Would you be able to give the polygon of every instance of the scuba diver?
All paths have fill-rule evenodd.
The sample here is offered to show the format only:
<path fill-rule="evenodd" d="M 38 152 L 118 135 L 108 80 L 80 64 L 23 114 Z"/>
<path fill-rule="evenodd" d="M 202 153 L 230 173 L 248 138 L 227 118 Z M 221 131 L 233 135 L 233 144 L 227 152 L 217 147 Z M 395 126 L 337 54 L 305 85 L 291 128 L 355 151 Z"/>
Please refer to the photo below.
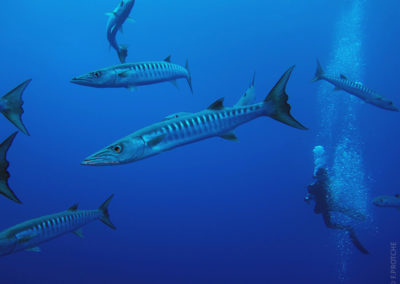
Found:
<path fill-rule="evenodd" d="M 335 202 L 330 189 L 330 180 L 327 169 L 320 167 L 316 170 L 315 177 L 316 181 L 312 184 L 308 186 L 308 192 L 304 200 L 308 203 L 312 200 L 314 200 L 315 204 L 314 212 L 317 214 L 322 214 L 323 219 L 326 226 L 327 227 L 332 229 L 343 230 L 348 233 L 350 239 L 354 245 L 361 253 L 366 254 L 370 253 L 365 249 L 356 236 L 353 228 L 349 225 L 340 224 L 332 222 L 332 213 L 337 212 L 341 213 L 353 219 L 361 221 L 366 219 L 363 215 L 355 210 L 347 208 L 341 206 Z"/>

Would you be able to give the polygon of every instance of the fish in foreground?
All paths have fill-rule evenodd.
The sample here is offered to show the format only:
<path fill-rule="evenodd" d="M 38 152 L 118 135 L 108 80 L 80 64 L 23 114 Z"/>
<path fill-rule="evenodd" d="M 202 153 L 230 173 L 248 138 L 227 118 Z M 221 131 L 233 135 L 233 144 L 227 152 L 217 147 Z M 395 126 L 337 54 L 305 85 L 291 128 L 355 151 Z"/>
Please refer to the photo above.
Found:
<path fill-rule="evenodd" d="M 73 233 L 82 238 L 82 234 L 80 228 L 85 225 L 98 219 L 111 228 L 116 229 L 109 219 L 108 207 L 113 195 L 111 195 L 97 210 L 78 210 L 78 205 L 76 204 L 65 211 L 41 217 L 27 221 L 0 232 L 0 255 L 2 256 L 24 250 L 40 252 L 38 245 L 68 233 Z"/>
<path fill-rule="evenodd" d="M 334 91 L 342 90 L 355 96 L 363 100 L 367 103 L 377 106 L 377 107 L 392 111 L 400 111 L 396 106 L 394 106 L 393 102 L 383 97 L 375 91 L 368 88 L 359 82 L 355 82 L 348 79 L 345 75 L 341 74 L 339 77 L 325 73 L 321 66 L 319 60 L 317 60 L 317 67 L 314 79 L 312 80 L 313 82 L 321 80 L 324 80 L 334 85 L 335 86 Z"/>
<path fill-rule="evenodd" d="M 9 162 L 7 160 L 7 153 L 10 147 L 18 132 L 15 132 L 0 144 L 0 193 L 9 199 L 17 203 L 22 203 L 10 188 L 8 182 L 8 180 L 10 176 L 9 172 L 7 170 L 9 166 Z"/>
<path fill-rule="evenodd" d="M 23 92 L 31 81 L 31 78 L 22 83 L 2 97 L 0 99 L 0 112 L 23 133 L 29 136 L 29 133 L 24 125 L 22 121 L 22 117 L 23 111 L 22 107 L 23 103 L 22 96 Z"/>
<path fill-rule="evenodd" d="M 400 194 L 397 194 L 393 196 L 379 196 L 375 198 L 374 197 L 373 204 L 376 205 L 378 207 L 395 208 L 399 210 L 400 210 Z"/>
<path fill-rule="evenodd" d="M 105 14 L 109 17 L 106 28 L 107 34 L 107 39 L 109 42 L 111 47 L 115 49 L 118 55 L 119 59 L 121 63 L 125 63 L 127 55 L 127 45 L 119 45 L 116 40 L 116 35 L 118 31 L 122 31 L 122 26 L 127 19 L 130 19 L 129 15 L 134 5 L 135 0 L 122 0 L 118 6 L 110 13 Z"/>
<path fill-rule="evenodd" d="M 82 163 L 84 165 L 92 165 L 99 166 L 123 164 L 140 160 L 172 149 L 187 144 L 213 137 L 218 136 L 228 140 L 237 141 L 236 134 L 232 131 L 240 125 L 262 116 L 267 116 L 293 127 L 304 130 L 306 128 L 292 117 L 290 113 L 290 105 L 287 103 L 288 97 L 285 91 L 286 86 L 294 66 L 287 70 L 275 86 L 270 92 L 263 102 L 255 104 L 251 104 L 254 99 L 254 86 L 253 84 L 234 107 L 223 107 L 223 99 L 217 100 L 205 110 L 197 113 L 179 113 L 168 116 L 162 121 L 135 132 L 128 136 L 119 140 L 100 151 L 86 158 Z"/>
<path fill-rule="evenodd" d="M 109 67 L 90 72 L 81 76 L 75 77 L 71 80 L 71 83 L 98 88 L 126 88 L 133 91 L 136 87 L 168 81 L 177 86 L 176 80 L 185 77 L 192 92 L 191 76 L 188 63 L 186 60 L 186 67 L 171 63 L 171 57 L 169 56 L 163 61 L 154 61 L 134 63 L 128 63 Z"/>

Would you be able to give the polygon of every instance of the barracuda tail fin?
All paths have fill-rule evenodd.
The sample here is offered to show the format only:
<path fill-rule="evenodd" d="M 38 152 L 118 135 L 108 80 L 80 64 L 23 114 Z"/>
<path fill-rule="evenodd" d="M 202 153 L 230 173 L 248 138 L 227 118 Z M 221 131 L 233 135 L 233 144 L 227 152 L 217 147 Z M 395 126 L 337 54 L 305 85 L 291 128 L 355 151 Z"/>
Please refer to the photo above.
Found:
<path fill-rule="evenodd" d="M 0 99 L 0 105 L 2 105 L 1 112 L 7 119 L 17 127 L 20 131 L 29 136 L 28 132 L 22 121 L 21 117 L 24 112 L 22 106 L 23 104 L 22 95 L 24 91 L 32 79 L 28 79 L 9 92 Z"/>
<path fill-rule="evenodd" d="M 264 102 L 266 106 L 267 111 L 266 115 L 276 120 L 284 123 L 288 125 L 300 129 L 304 130 L 308 129 L 300 123 L 290 114 L 291 106 L 287 103 L 288 99 L 288 95 L 286 93 L 286 86 L 292 72 L 295 66 L 293 66 L 287 70 L 273 88 L 265 99 Z"/>
<path fill-rule="evenodd" d="M 187 59 L 186 62 L 185 67 L 188 73 L 187 80 L 189 86 L 192 94 L 193 94 L 192 81 L 191 73 L 189 67 L 189 63 Z"/>
<path fill-rule="evenodd" d="M 103 213 L 101 218 L 100 219 L 104 224 L 115 230 L 116 228 L 112 223 L 109 217 L 108 207 L 114 195 L 112 194 L 99 208 L 99 210 Z"/>
<path fill-rule="evenodd" d="M 10 136 L 3 142 L 0 145 L 0 194 L 1 194 L 13 201 L 17 203 L 22 203 L 10 188 L 8 184 L 8 179 L 10 175 L 7 170 L 9 165 L 9 164 L 6 158 L 7 152 L 11 145 L 14 139 L 18 132 L 15 132 Z"/>
<path fill-rule="evenodd" d="M 127 45 L 120 45 L 119 47 L 118 56 L 121 63 L 125 63 L 126 62 L 127 52 L 128 54 Z"/>
<path fill-rule="evenodd" d="M 324 72 L 320 63 L 318 59 L 317 60 L 317 66 L 315 74 L 315 76 L 312 80 L 312 82 L 318 81 L 321 80 L 324 73 Z"/>

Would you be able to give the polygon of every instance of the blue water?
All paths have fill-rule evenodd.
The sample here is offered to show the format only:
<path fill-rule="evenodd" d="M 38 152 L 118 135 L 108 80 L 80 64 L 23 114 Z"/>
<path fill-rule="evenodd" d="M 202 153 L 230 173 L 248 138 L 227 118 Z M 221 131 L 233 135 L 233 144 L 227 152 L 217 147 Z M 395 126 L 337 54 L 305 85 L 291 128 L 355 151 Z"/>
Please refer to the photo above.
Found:
<path fill-rule="evenodd" d="M 110 206 L 111 219 L 118 229 L 114 231 L 97 221 L 84 227 L 84 240 L 69 234 L 42 245 L 42 253 L 21 252 L 0 259 L 0 283 L 390 283 L 390 242 L 399 241 L 398 210 L 375 208 L 370 201 L 378 195 L 399 193 L 399 114 L 382 110 L 352 98 L 344 92 L 331 92 L 331 86 L 323 82 L 311 84 L 317 57 L 331 70 L 361 81 L 399 104 L 398 75 L 400 41 L 398 35 L 400 5 L 398 1 L 288 1 L 182 1 L 137 1 L 131 14 L 137 23 L 126 23 L 118 41 L 129 45 L 127 62 L 161 60 L 171 54 L 173 63 L 183 64 L 189 58 L 193 80 L 194 96 L 182 79 L 178 91 L 169 83 L 141 87 L 134 94 L 125 89 L 98 89 L 69 84 L 72 77 L 119 62 L 114 50 L 110 50 L 105 35 L 106 13 L 114 9 L 120 1 L 53 1 L 3 0 L 0 11 L 1 45 L 0 93 L 4 94 L 26 79 L 34 79 L 24 94 L 24 121 L 32 137 L 18 135 L 9 152 L 10 185 L 22 202 L 22 206 L 0 198 L 0 230 L 31 218 L 64 210 L 79 201 L 81 209 L 95 209 L 113 192 L 115 197 Z M 253 72 L 257 71 L 256 88 L 258 100 L 262 100 L 287 68 L 293 64 L 297 65 L 287 87 L 293 115 L 310 129 L 306 132 L 291 128 L 267 118 L 260 118 L 237 129 L 239 144 L 215 138 L 182 147 L 133 164 L 111 167 L 86 167 L 79 164 L 84 158 L 112 142 L 140 128 L 159 121 L 171 113 L 200 111 L 222 96 L 227 105 L 233 105 L 249 85 Z M 339 194 L 347 198 L 346 203 L 362 210 L 368 217 L 366 222 L 356 227 L 357 234 L 371 254 L 364 256 L 348 243 L 345 235 L 325 228 L 321 216 L 313 214 L 313 207 L 303 202 L 307 186 L 312 180 L 314 165 L 312 149 L 322 143 L 329 153 L 329 166 L 335 174 Z M 16 129 L 2 116 L 0 122 L 1 141 Z"/>

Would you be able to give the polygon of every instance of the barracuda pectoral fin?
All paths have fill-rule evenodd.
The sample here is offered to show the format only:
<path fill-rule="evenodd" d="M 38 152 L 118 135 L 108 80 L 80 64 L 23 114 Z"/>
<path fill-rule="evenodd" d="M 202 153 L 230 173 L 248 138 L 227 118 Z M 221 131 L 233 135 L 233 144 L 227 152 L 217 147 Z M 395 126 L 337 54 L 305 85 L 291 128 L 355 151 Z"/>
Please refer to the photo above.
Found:
<path fill-rule="evenodd" d="M 104 14 L 107 16 L 115 16 L 115 12 L 108 12 Z"/>
<path fill-rule="evenodd" d="M 118 76 L 124 78 L 128 76 L 129 74 L 129 70 L 125 70 L 127 71 L 122 71 L 118 73 Z"/>
<path fill-rule="evenodd" d="M 349 80 L 348 79 L 345 75 L 341 74 L 340 73 L 340 78 L 345 80 Z"/>
<path fill-rule="evenodd" d="M 135 86 L 129 86 L 125 87 L 130 91 L 133 92 L 137 91 L 137 87 Z"/>
<path fill-rule="evenodd" d="M 69 208 L 68 209 L 67 211 L 76 211 L 78 208 L 78 204 L 76 204 L 78 203 L 74 204 Z"/>
<path fill-rule="evenodd" d="M 38 234 L 38 233 L 31 230 L 27 230 L 29 231 L 24 231 L 19 233 L 15 235 L 16 240 L 17 238 L 18 243 L 24 243 L 29 241 L 33 238 L 39 235 Z"/>
<path fill-rule="evenodd" d="M 83 234 L 81 229 L 79 229 L 77 230 L 72 232 L 72 233 L 81 238 L 84 238 Z"/>
<path fill-rule="evenodd" d="M 231 141 L 235 142 L 239 142 L 239 140 L 236 135 L 233 131 L 226 133 L 222 135 L 220 135 L 221 138 Z"/>
<path fill-rule="evenodd" d="M 136 23 L 136 20 L 133 18 L 129 16 L 127 19 L 127 21 L 132 23 Z"/>
<path fill-rule="evenodd" d="M 41 251 L 40 247 L 31 247 L 33 248 L 29 248 L 24 251 L 33 252 L 37 252 L 37 253 L 41 252 Z"/>
<path fill-rule="evenodd" d="M 219 99 L 210 105 L 207 109 L 210 110 L 222 110 L 224 107 L 224 103 L 223 105 L 224 99 L 225 98 L 221 98 Z"/>
<path fill-rule="evenodd" d="M 166 134 L 162 134 L 157 136 L 156 136 L 147 141 L 146 144 L 151 147 L 153 147 L 159 144 L 166 136 Z"/>
<path fill-rule="evenodd" d="M 170 80 L 172 81 L 168 81 L 173 85 L 178 89 L 179 89 L 179 84 L 178 86 L 177 80 Z"/>

